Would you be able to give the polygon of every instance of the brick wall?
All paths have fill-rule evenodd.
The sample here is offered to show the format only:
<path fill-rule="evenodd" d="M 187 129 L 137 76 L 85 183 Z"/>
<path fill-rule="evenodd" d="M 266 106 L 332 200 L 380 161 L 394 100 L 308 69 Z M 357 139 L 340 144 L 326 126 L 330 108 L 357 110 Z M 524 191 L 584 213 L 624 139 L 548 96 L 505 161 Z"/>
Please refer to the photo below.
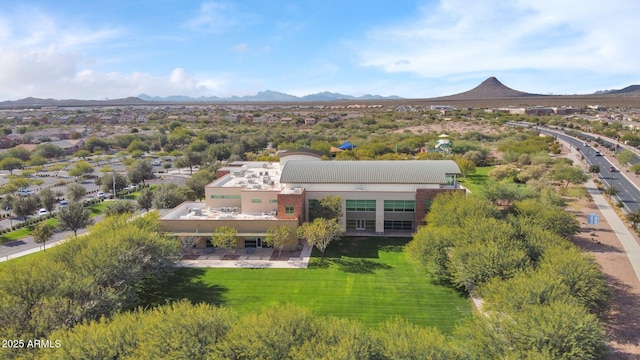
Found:
<path fill-rule="evenodd" d="M 303 188 L 300 194 L 278 194 L 278 204 L 277 219 L 297 219 L 299 226 L 304 221 L 305 217 L 305 202 L 306 194 Z M 286 206 L 293 206 L 294 210 L 293 214 L 290 215 L 286 214 Z"/>

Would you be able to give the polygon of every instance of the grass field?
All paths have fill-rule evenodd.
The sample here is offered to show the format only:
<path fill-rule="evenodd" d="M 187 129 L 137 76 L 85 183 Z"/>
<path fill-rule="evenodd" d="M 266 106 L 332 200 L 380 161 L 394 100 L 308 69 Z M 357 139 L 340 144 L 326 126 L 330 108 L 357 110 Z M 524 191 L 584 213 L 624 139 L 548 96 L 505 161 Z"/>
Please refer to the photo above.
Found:
<path fill-rule="evenodd" d="M 230 307 L 242 314 L 255 311 L 264 306 L 289 303 L 307 307 L 317 314 L 356 318 L 368 326 L 374 326 L 388 319 L 400 317 L 418 325 L 437 327 L 445 333 L 450 333 L 457 321 L 470 315 L 471 311 L 469 300 L 464 296 L 449 288 L 433 284 L 428 275 L 417 269 L 415 264 L 409 262 L 406 255 L 402 250 L 408 239 L 372 238 L 347 238 L 330 246 L 326 252 L 324 261 L 320 261 L 318 253 L 314 253 L 308 269 L 205 269 L 181 268 L 170 281 L 145 299 L 148 305 L 162 304 L 167 300 L 187 298 L 194 302 L 203 302 Z"/>
<path fill-rule="evenodd" d="M 464 180 L 460 181 L 461 185 L 469 189 L 472 193 L 481 194 L 483 193 L 484 185 L 488 178 L 488 172 L 494 168 L 493 166 L 488 166 L 486 167 L 476 167 L 476 171 L 472 174 L 468 174 Z"/>

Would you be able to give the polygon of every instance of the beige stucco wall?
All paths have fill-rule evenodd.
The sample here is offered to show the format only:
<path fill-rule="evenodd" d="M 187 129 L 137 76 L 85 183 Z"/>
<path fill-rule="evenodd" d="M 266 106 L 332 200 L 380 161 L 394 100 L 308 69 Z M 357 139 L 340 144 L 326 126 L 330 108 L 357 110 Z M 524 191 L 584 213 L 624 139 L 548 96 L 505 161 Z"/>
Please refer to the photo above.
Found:
<path fill-rule="evenodd" d="M 260 190 L 246 190 L 241 192 L 242 197 L 241 201 L 242 213 L 257 214 L 264 212 L 269 212 L 278 208 L 277 198 L 279 190 L 268 191 Z M 253 201 L 259 199 L 259 203 Z M 271 202 L 271 200 L 275 200 L 275 202 Z"/>

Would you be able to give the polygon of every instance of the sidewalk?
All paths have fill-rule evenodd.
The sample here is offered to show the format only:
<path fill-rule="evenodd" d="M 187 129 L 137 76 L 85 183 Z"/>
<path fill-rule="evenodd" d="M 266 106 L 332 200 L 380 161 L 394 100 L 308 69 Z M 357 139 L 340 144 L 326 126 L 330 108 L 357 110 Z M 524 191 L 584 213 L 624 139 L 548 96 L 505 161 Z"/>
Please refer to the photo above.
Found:
<path fill-rule="evenodd" d="M 238 258 L 234 260 L 222 260 L 229 253 L 221 249 L 219 254 L 211 254 L 201 255 L 196 259 L 184 260 L 180 260 L 177 266 L 182 267 L 209 268 L 303 268 L 307 268 L 312 251 L 312 247 L 305 243 L 304 244 L 299 257 L 291 257 L 287 260 L 271 260 L 273 253 L 277 251 L 271 248 L 250 249 L 237 249 L 235 253 L 244 252 L 240 255 L 233 255 Z M 250 252 L 246 250 L 254 250 Z"/>

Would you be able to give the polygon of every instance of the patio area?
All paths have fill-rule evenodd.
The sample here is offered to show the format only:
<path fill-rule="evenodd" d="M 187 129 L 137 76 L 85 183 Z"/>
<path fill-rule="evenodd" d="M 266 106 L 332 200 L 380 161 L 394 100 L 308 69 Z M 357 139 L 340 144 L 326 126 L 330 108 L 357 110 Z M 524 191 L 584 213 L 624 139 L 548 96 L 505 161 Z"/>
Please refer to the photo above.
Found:
<path fill-rule="evenodd" d="M 177 266 L 181 267 L 216 268 L 307 268 L 312 249 L 309 245 L 305 243 L 302 249 L 297 251 L 281 251 L 271 248 L 251 248 L 237 249 L 233 251 L 217 248 L 195 249 L 190 249 L 188 253 L 184 254 Z"/>

